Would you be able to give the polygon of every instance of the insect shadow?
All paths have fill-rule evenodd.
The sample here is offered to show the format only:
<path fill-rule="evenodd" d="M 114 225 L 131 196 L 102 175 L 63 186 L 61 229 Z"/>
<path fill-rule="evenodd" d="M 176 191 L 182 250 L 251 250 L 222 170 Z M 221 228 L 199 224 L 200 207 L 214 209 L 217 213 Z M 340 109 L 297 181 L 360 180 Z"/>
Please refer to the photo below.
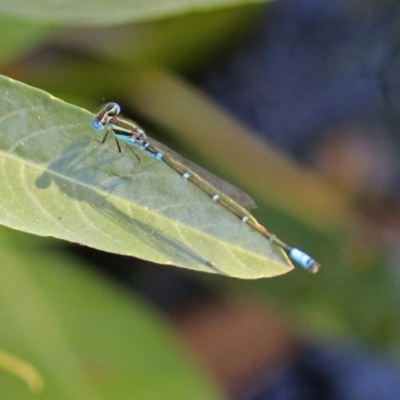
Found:
<path fill-rule="evenodd" d="M 97 225 L 95 221 L 91 221 L 89 214 L 94 214 L 88 210 L 93 209 L 125 231 L 128 238 L 132 238 L 137 246 L 139 241 L 146 247 L 150 247 L 158 253 L 157 262 L 163 264 L 173 264 L 172 260 L 179 259 L 179 264 L 195 265 L 196 269 L 223 274 L 216 266 L 190 247 L 187 243 L 167 234 L 163 227 L 155 228 L 155 222 L 147 224 L 144 218 L 138 219 L 129 213 L 129 207 L 120 207 L 115 204 L 122 202 L 115 201 L 119 194 L 125 190 L 132 176 L 132 169 L 134 165 L 129 154 L 119 153 L 106 144 L 100 147 L 96 141 L 83 138 L 69 145 L 60 155 L 47 165 L 46 169 L 36 181 L 37 188 L 44 190 L 55 184 L 62 194 L 67 196 L 74 201 L 67 206 L 68 214 L 53 216 L 68 227 L 68 219 L 75 221 L 87 218 L 87 223 L 89 227 L 86 231 L 86 235 L 103 235 L 101 224 Z M 124 241 L 106 232 L 109 244 L 110 238 L 115 242 L 116 254 L 134 255 L 135 249 L 130 253 L 123 249 L 120 254 L 117 247 Z M 73 232 L 69 232 L 67 239 L 82 243 L 82 233 L 77 232 L 75 241 Z M 146 169 L 150 166 L 140 162 L 140 170 Z M 149 219 L 154 219 L 154 213 L 149 212 Z M 90 237 L 86 243 L 90 245 Z"/>

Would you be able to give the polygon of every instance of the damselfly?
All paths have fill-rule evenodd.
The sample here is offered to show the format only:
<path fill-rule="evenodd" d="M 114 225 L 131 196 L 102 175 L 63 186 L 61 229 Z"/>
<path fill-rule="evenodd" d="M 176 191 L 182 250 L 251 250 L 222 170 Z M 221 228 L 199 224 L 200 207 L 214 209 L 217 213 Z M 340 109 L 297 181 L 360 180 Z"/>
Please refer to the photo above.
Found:
<path fill-rule="evenodd" d="M 272 234 L 253 217 L 249 210 L 255 207 L 254 201 L 244 192 L 180 156 L 157 141 L 148 137 L 143 130 L 136 124 L 118 117 L 121 110 L 119 104 L 111 102 L 106 104 L 94 117 L 92 121 L 92 126 L 95 131 L 107 130 L 101 143 L 104 143 L 109 133 L 113 132 L 119 152 L 122 152 L 118 140 L 121 140 L 132 146 L 136 147 L 158 160 L 163 162 L 178 173 L 184 179 L 192 183 L 204 192 L 214 201 L 220 204 L 247 224 L 264 236 L 272 243 L 284 250 L 291 260 L 297 263 L 305 269 L 314 273 L 318 271 L 320 265 L 303 251 L 288 245 Z"/>

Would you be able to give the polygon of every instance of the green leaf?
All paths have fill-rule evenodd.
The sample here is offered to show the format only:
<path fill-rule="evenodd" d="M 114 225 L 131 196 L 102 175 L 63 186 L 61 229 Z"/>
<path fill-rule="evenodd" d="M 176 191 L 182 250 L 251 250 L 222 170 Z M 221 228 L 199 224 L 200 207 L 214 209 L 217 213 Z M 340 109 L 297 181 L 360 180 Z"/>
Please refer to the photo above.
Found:
<path fill-rule="evenodd" d="M 33 242 L 31 238 L 19 234 L 21 241 L 13 246 L 5 237 L 5 228 L 0 230 L 0 245 L 2 249 L 2 262 L 0 267 L 0 385 L 3 399 L 79 400 L 152 399 L 174 400 L 179 399 L 223 399 L 216 387 L 206 372 L 201 370 L 189 356 L 170 327 L 139 300 L 122 292 L 120 288 L 103 279 L 97 274 L 73 263 L 66 255 L 50 251 L 40 246 L 26 245 L 21 252 L 21 243 Z M 1 362 L 6 351 L 9 360 L 18 358 L 18 363 L 24 367 L 15 374 Z M 26 385 L 33 382 L 34 394 Z"/>
<path fill-rule="evenodd" d="M 46 0 L 36 0 L 32 3 L 25 0 L 9 0 L 0 2 L 0 12 L 6 14 L 25 18 L 42 22 L 71 24 L 78 25 L 100 25 L 130 22 L 147 19 L 163 18 L 184 13 L 199 11 L 205 11 L 213 8 L 256 3 L 265 2 L 265 0 L 145 0 L 119 0 L 109 1 L 87 0 L 83 2 L 79 0 L 70 0 L 62 2 L 57 2 Z"/>
<path fill-rule="evenodd" d="M 44 92 L 1 76 L 0 87 L 3 97 L 0 106 L 1 133 L 0 138 L 0 155 L 2 176 L 0 180 L 0 223 L 16 229 L 44 236 L 52 236 L 111 252 L 134 256 L 162 264 L 169 264 L 202 271 L 250 279 L 273 276 L 287 272 L 293 268 L 285 255 L 264 237 L 220 205 L 210 200 L 209 196 L 164 164 L 140 151 L 141 163 L 125 145 L 122 154 L 118 153 L 111 137 L 103 146 L 98 143 L 90 126 L 92 114 L 84 110 L 61 101 Z"/>

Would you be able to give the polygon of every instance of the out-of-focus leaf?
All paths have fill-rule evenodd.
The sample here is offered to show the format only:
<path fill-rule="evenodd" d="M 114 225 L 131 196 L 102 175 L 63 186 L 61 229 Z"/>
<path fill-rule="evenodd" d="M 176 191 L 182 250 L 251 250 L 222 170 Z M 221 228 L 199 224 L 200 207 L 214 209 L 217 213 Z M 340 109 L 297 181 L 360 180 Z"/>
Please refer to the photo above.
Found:
<path fill-rule="evenodd" d="M 222 399 L 215 386 L 206 374 L 192 364 L 166 324 L 156 318 L 148 308 L 130 296 L 121 293 L 121 289 L 107 282 L 98 275 L 77 267 L 66 257 L 54 252 L 30 245 L 24 246 L 22 252 L 20 246 L 32 242 L 32 238 L 24 239 L 24 235 L 20 234 L 20 243 L 6 239 L 3 227 L 0 231 L 0 243 L 2 250 L 2 261 L 0 265 L 0 347 L 27 364 L 45 384 L 34 393 L 29 390 L 25 381 L 0 366 L 0 385 L 3 399 L 77 400 L 138 399 L 146 400 L 161 399 Z"/>
<path fill-rule="evenodd" d="M 9 0 L 0 2 L 0 11 L 8 15 L 12 15 L 42 22 L 61 23 L 88 25 L 101 25 L 123 23 L 146 19 L 164 18 L 168 16 L 177 15 L 184 13 L 207 10 L 213 8 L 256 3 L 267 1 L 265 0 L 145 0 L 116 0 L 111 2 L 103 0 L 87 0 L 83 2 L 79 0 L 72 0 L 61 2 L 56 2 L 48 0 L 37 0 L 33 2 L 28 2 L 25 0 Z"/>
<path fill-rule="evenodd" d="M 53 33 L 55 29 L 46 25 L 10 17 L 0 14 L 0 63 L 3 64 L 11 58 L 30 50 L 32 48 L 48 37 L 50 33 Z"/>

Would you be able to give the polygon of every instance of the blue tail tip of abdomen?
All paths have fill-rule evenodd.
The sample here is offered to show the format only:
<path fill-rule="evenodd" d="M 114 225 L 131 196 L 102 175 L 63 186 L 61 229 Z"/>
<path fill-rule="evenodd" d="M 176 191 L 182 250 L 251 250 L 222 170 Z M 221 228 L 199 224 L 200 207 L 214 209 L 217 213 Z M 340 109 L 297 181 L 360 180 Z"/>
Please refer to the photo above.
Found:
<path fill-rule="evenodd" d="M 308 271 L 312 273 L 317 273 L 320 268 L 320 264 L 318 263 L 304 252 L 298 249 L 294 248 L 292 248 L 289 253 L 289 255 L 290 259 Z"/>

